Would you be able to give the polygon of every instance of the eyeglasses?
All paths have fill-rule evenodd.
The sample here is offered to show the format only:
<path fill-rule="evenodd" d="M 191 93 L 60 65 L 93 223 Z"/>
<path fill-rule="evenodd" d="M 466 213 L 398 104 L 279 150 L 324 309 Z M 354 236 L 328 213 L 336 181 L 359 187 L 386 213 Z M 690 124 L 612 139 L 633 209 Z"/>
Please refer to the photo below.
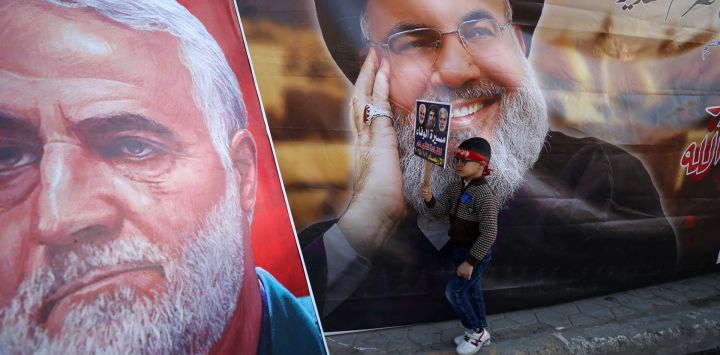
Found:
<path fill-rule="evenodd" d="M 491 44 L 496 39 L 507 29 L 511 27 L 512 23 L 500 24 L 494 19 L 483 18 L 461 22 L 455 31 L 445 32 L 430 28 L 419 28 L 400 32 L 390 35 L 385 43 L 370 43 L 374 46 L 379 46 L 387 50 L 390 54 L 391 60 L 419 63 L 426 66 L 432 66 L 437 59 L 443 36 L 457 33 L 464 47 L 468 53 L 477 58 L 492 51 Z"/>
<path fill-rule="evenodd" d="M 458 157 L 454 157 L 454 161 L 457 166 L 465 166 L 468 162 L 472 162 L 474 161 L 463 158 Z"/>

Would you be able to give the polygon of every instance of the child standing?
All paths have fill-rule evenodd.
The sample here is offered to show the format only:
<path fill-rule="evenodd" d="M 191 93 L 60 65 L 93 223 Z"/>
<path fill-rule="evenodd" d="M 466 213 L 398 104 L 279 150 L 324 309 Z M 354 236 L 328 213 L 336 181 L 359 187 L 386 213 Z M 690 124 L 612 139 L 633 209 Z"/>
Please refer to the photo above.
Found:
<path fill-rule="evenodd" d="M 482 138 L 474 137 L 462 142 L 455 153 L 456 171 L 461 179 L 449 185 L 438 199 L 434 198 L 429 187 L 422 186 L 420 193 L 431 213 L 437 216 L 449 215 L 450 223 L 449 236 L 454 246 L 453 259 L 457 271 L 450 277 L 445 293 L 448 300 L 459 316 L 462 324 L 466 329 L 465 334 L 454 338 L 457 354 L 474 354 L 490 339 L 481 284 L 481 276 L 491 260 L 491 248 L 496 238 L 499 203 L 485 177 L 490 174 L 489 163 L 491 156 L 491 150 L 488 141 Z"/>

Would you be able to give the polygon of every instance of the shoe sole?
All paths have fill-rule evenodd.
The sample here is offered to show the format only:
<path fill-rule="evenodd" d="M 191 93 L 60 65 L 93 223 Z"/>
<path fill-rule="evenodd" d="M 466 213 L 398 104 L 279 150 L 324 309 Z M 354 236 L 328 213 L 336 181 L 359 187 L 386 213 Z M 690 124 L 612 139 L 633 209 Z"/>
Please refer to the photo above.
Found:
<path fill-rule="evenodd" d="M 457 346 L 463 341 L 464 337 L 464 336 L 459 336 L 453 339 L 454 346 L 455 345 Z M 491 344 L 491 338 L 485 341 L 486 342 L 481 343 L 481 347 L 486 345 Z M 458 340 L 459 339 L 461 340 Z"/>
<path fill-rule="evenodd" d="M 490 339 L 489 339 L 484 342 L 480 343 L 476 350 L 475 350 L 472 352 L 466 353 L 462 353 L 462 354 L 458 352 L 458 354 L 465 355 L 472 355 L 477 353 L 482 347 L 487 345 L 490 344 Z M 457 353 L 457 348 L 456 351 Z"/>

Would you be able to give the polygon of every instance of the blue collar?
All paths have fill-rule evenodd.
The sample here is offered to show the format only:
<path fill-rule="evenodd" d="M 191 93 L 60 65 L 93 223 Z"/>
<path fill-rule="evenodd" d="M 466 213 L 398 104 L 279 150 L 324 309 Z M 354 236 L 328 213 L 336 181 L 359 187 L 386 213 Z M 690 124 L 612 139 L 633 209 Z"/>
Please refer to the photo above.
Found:
<path fill-rule="evenodd" d="M 261 329 L 259 337 L 257 352 L 258 355 L 271 355 L 272 351 L 271 344 L 272 346 L 271 324 L 266 290 L 262 282 L 259 277 L 258 279 L 259 289 L 261 298 L 262 306 Z"/>

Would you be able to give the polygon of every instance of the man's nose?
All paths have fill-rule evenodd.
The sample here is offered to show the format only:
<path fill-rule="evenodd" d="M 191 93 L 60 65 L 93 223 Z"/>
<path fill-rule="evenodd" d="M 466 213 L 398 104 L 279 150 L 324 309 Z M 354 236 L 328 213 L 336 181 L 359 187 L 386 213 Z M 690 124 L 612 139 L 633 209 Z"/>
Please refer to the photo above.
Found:
<path fill-rule="evenodd" d="M 433 66 L 433 71 L 431 77 L 431 83 L 435 86 L 442 85 L 451 88 L 456 88 L 461 87 L 471 81 L 476 79 L 482 74 L 473 57 L 464 47 L 458 33 L 444 35 L 437 58 Z"/>
<path fill-rule="evenodd" d="M 55 246 L 60 246 L 88 242 L 104 238 L 115 238 L 122 225 L 122 220 L 117 207 L 117 202 L 112 193 L 112 181 L 108 167 L 98 163 L 79 146 L 68 143 L 51 143 L 46 145 L 41 165 L 41 184 L 38 192 L 35 223 L 36 227 L 35 237 L 38 243 Z"/>

